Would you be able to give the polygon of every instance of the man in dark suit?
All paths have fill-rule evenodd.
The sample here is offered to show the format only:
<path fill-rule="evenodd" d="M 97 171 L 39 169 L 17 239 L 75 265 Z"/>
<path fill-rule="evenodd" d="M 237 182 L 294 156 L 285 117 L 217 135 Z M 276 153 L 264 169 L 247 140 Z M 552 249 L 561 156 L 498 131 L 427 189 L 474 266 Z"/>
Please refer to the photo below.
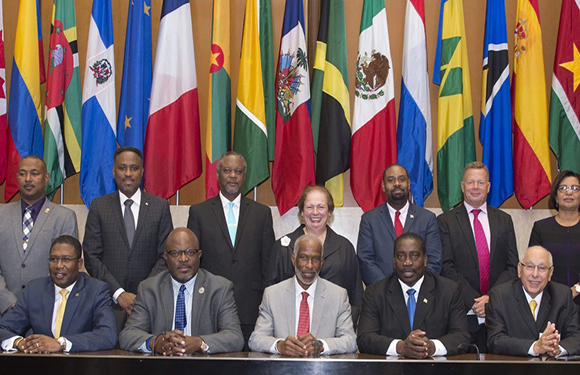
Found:
<path fill-rule="evenodd" d="M 140 150 L 130 147 L 118 148 L 114 155 L 114 163 L 113 172 L 118 191 L 93 200 L 88 214 L 83 245 L 87 270 L 93 276 L 108 283 L 115 303 L 115 311 L 119 331 L 123 327 L 127 314 L 131 314 L 134 304 L 137 287 L 141 281 L 162 271 L 165 267 L 162 255 L 164 251 L 166 239 L 173 227 L 168 201 L 142 191 L 139 187 L 143 176 L 142 155 Z"/>
<path fill-rule="evenodd" d="M 127 350 L 178 356 L 197 352 L 207 354 L 240 351 L 243 346 L 243 338 L 234 300 L 233 284 L 224 278 L 199 268 L 202 251 L 194 234 L 188 228 L 177 228 L 168 236 L 164 256 L 168 270 L 144 281 L 139 286 L 135 307 L 119 337 L 121 348 Z"/>
<path fill-rule="evenodd" d="M 91 277 L 80 271 L 83 263 L 81 245 L 77 239 L 71 236 L 64 235 L 57 238 L 52 245 L 48 259 L 50 276 L 31 281 L 15 306 L 0 321 L 0 342 L 4 350 L 16 350 L 27 353 L 43 353 L 93 351 L 113 349 L 117 340 L 115 321 L 107 284 Z M 35 333 L 24 338 L 21 336 L 29 327 Z"/>
<path fill-rule="evenodd" d="M 445 278 L 425 270 L 428 261 L 425 243 L 421 236 L 414 233 L 405 233 L 395 240 L 393 260 L 395 271 L 392 275 L 368 287 L 365 292 L 359 321 L 357 341 L 360 353 L 400 356 L 411 358 L 426 358 L 430 356 L 449 355 L 457 354 L 457 346 L 468 341 L 467 323 L 458 284 Z"/>
<path fill-rule="evenodd" d="M 512 218 L 502 211 L 486 204 L 487 195 L 490 189 L 489 174 L 486 166 L 479 162 L 472 162 L 465 167 L 461 184 L 465 201 L 450 211 L 439 216 L 438 221 L 443 251 L 443 266 L 441 274 L 461 284 L 462 296 L 465 306 L 472 342 L 476 344 L 481 352 L 486 352 L 485 305 L 489 300 L 488 291 L 493 287 L 516 277 L 516 266 L 518 255 Z"/>
<path fill-rule="evenodd" d="M 19 165 L 17 178 L 21 200 L 0 206 L 0 315 L 6 313 L 9 308 L 13 307 L 24 291 L 27 283 L 41 275 L 45 275 L 48 264 L 47 260 L 52 242 L 58 237 L 66 234 L 77 237 L 77 219 L 74 212 L 45 198 L 45 187 L 49 179 L 45 162 L 37 156 L 31 155 L 22 159 Z"/>
<path fill-rule="evenodd" d="M 409 198 L 410 184 L 407 171 L 404 167 L 398 164 L 392 164 L 384 170 L 382 186 L 387 198 L 386 203 L 362 215 L 359 231 L 357 250 L 362 279 L 367 286 L 384 278 L 393 272 L 392 254 L 394 242 L 402 233 L 413 232 L 421 236 L 426 243 L 429 262 L 426 269 L 438 274 L 441 269 L 441 244 L 435 215 L 431 212 L 410 202 Z"/>
<path fill-rule="evenodd" d="M 238 153 L 230 151 L 220 157 L 217 167 L 217 176 L 220 187 L 220 194 L 190 208 L 187 227 L 195 233 L 204 252 L 202 268 L 231 280 L 234 284 L 234 295 L 247 349 L 247 342 L 254 328 L 264 288 L 267 283 L 267 269 L 274 242 L 274 237 L 271 210 L 267 207 L 243 196 L 240 191 L 245 181 L 247 168 L 244 158 Z"/>
<path fill-rule="evenodd" d="M 499 354 L 523 356 L 537 356 L 545 354 L 549 356 L 580 355 L 580 331 L 577 314 L 570 289 L 565 285 L 550 281 L 554 270 L 551 253 L 537 245 L 526 250 L 518 267 L 518 279 L 511 280 L 492 289 L 489 294 L 489 302 L 486 307 L 486 322 L 488 334 L 488 347 L 490 352 Z"/>

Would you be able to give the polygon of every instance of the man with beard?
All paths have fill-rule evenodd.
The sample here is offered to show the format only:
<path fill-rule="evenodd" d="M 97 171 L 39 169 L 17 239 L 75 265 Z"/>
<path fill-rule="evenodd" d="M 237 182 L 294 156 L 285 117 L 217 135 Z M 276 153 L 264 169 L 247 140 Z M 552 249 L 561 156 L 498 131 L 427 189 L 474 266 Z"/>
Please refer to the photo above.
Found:
<path fill-rule="evenodd" d="M 323 247 L 319 237 L 306 233 L 296 240 L 291 260 L 295 268 L 295 277 L 291 278 L 269 287 L 265 290 L 254 332 L 250 336 L 249 346 L 251 350 L 285 355 L 306 357 L 314 354 L 318 351 L 322 354 L 332 354 L 351 353 L 356 351 L 356 337 L 354 332 L 350 306 L 346 290 L 317 276 L 323 263 Z"/>
<path fill-rule="evenodd" d="M 242 196 L 241 190 L 246 178 L 247 166 L 243 156 L 231 150 L 220 157 L 217 167 L 217 176 L 220 187 L 220 191 L 218 195 L 190 208 L 187 227 L 195 233 L 204 252 L 202 268 L 231 280 L 234 284 L 234 295 L 246 344 L 253 329 L 258 315 L 258 309 L 267 280 L 267 270 L 274 239 L 271 211 L 268 207 Z"/>
<path fill-rule="evenodd" d="M 393 259 L 395 270 L 394 274 L 368 287 L 365 292 L 358 328 L 358 346 L 361 353 L 395 356 L 418 359 L 423 358 L 456 354 L 458 345 L 469 341 L 466 318 L 458 284 L 450 280 L 425 270 L 427 263 L 425 243 L 421 236 L 414 233 L 405 233 L 395 240 Z"/>
<path fill-rule="evenodd" d="M 164 251 L 166 239 L 173 227 L 168 201 L 140 190 L 140 186 L 143 173 L 142 154 L 140 150 L 132 147 L 123 147 L 115 151 L 113 173 L 118 190 L 112 193 L 93 200 L 87 218 L 83 246 L 87 270 L 91 275 L 109 284 L 111 294 L 115 303 L 114 307 L 119 332 L 123 327 L 127 316 L 131 314 L 134 304 L 138 285 L 143 280 L 165 269 L 165 264 L 162 255 Z"/>
<path fill-rule="evenodd" d="M 412 232 L 416 233 L 423 238 L 426 244 L 426 252 L 429 259 L 427 269 L 438 274 L 441 270 L 441 243 L 435 214 L 410 202 L 409 197 L 410 185 L 407 170 L 399 164 L 392 164 L 384 170 L 382 188 L 386 195 L 386 203 L 362 215 L 359 231 L 357 250 L 362 279 L 367 286 L 381 280 L 393 272 L 392 252 L 395 240 L 403 233 Z"/>
<path fill-rule="evenodd" d="M 233 284 L 226 279 L 199 268 L 202 251 L 195 235 L 188 228 L 177 228 L 169 236 L 166 243 L 166 250 L 163 256 L 167 265 L 167 270 L 142 282 L 139 286 L 134 311 L 129 317 L 125 329 L 120 333 L 119 340 L 121 349 L 172 356 L 181 356 L 196 353 L 212 354 L 239 351 L 243 348 L 243 340 L 234 300 Z"/>

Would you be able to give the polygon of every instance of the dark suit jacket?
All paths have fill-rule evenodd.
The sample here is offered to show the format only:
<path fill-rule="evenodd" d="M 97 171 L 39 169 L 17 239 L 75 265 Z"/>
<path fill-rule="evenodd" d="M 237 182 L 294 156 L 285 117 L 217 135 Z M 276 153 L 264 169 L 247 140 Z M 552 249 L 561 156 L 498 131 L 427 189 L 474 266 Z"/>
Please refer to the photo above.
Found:
<path fill-rule="evenodd" d="M 221 201 L 218 195 L 190 208 L 187 227 L 195 233 L 199 241 L 202 252 L 201 266 L 212 273 L 226 278 L 234 282 L 234 295 L 241 324 L 255 325 L 258 314 L 258 310 L 267 278 L 267 269 L 274 241 L 274 236 L 271 212 L 270 208 L 242 196 L 236 236 L 235 246 L 232 246 Z"/>
<path fill-rule="evenodd" d="M 578 316 L 576 312 L 570 289 L 564 285 L 554 282 L 549 282 L 544 290 L 535 322 L 533 318 L 519 278 L 495 287 L 489 294 L 490 299 L 486 307 L 486 323 L 488 335 L 488 352 L 507 355 L 527 356 L 530 346 L 539 338 L 539 334 L 545 330 L 548 321 L 554 323 L 560 335 L 560 345 L 571 355 L 580 355 L 580 329 L 578 323 Z"/>
<path fill-rule="evenodd" d="M 112 193 L 93 200 L 88 214 L 83 244 L 86 268 L 91 275 L 108 283 L 112 294 L 120 288 L 132 293 L 136 293 L 139 283 L 146 278 L 156 274 L 165 269 L 165 263 L 162 255 L 165 250 L 165 242 L 173 227 L 169 206 L 167 201 L 143 191 L 136 230 L 132 244 L 128 243 L 119 197 L 119 191 Z"/>
<path fill-rule="evenodd" d="M 443 251 L 443 266 L 441 274 L 459 283 L 466 312 L 470 310 L 474 303 L 474 299 L 481 296 L 479 266 L 478 256 L 473 233 L 465 205 L 461 203 L 456 208 L 439 216 L 438 221 Z M 516 267 L 518 262 L 518 254 L 513 223 L 510 215 L 494 207 L 487 205 L 490 230 L 490 264 L 489 289 L 517 277 Z M 471 332 L 478 330 L 479 326 L 475 315 L 469 315 L 468 320 L 469 327 Z"/>
<path fill-rule="evenodd" d="M 385 202 L 378 207 L 364 214 L 361 219 L 358 239 L 357 250 L 362 278 L 367 286 L 384 278 L 393 272 L 393 251 L 396 238 L 395 229 Z M 410 202 L 408 213 L 403 230 L 404 233 L 411 232 L 417 233 L 425 240 L 428 259 L 427 269 L 439 274 L 441 270 L 441 243 L 435 214 Z"/>
<path fill-rule="evenodd" d="M 425 331 L 428 338 L 440 340 L 447 350 L 447 355 L 457 354 L 457 348 L 459 344 L 469 342 L 469 337 L 463 303 L 460 297 L 459 287 L 455 282 L 427 271 L 418 295 L 413 327 L 410 327 L 407 309 L 401 286 L 395 273 L 388 277 L 368 287 L 365 292 L 363 299 L 363 305 L 359 321 L 357 343 L 361 353 L 385 355 L 393 339 L 406 339 L 412 330 L 419 329 Z"/>
<path fill-rule="evenodd" d="M 242 350 L 244 342 L 233 296 L 233 284 L 224 278 L 214 275 L 200 268 L 195 283 L 191 314 L 188 320 L 192 324 L 191 331 L 192 336 L 200 336 L 208 345 L 212 354 L 223 352 L 233 352 Z M 142 282 L 139 287 L 134 309 L 119 337 L 120 347 L 126 350 L 137 351 L 142 344 L 150 337 L 172 329 L 174 316 L 174 297 L 171 276 L 167 270 Z"/>
<path fill-rule="evenodd" d="M 116 325 L 111 303 L 111 298 L 106 284 L 81 272 L 68 298 L 61 329 L 61 335 L 72 343 L 71 352 L 93 351 L 113 349 L 117 341 Z M 16 335 L 23 335 L 29 327 L 34 333 L 54 337 L 52 331 L 52 320 L 55 301 L 55 286 L 50 277 L 44 277 L 30 282 L 18 302 L 0 321 L 0 342 Z"/>

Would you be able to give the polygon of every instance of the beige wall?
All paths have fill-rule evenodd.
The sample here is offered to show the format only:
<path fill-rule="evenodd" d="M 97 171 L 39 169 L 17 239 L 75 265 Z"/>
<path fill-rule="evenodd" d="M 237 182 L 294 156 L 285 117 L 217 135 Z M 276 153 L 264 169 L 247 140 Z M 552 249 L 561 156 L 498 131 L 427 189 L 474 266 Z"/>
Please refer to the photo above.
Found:
<path fill-rule="evenodd" d="M 192 3 L 192 16 L 199 90 L 202 140 L 205 139 L 205 126 L 207 115 L 207 99 L 212 0 L 196 0 Z M 470 67 L 473 106 L 476 134 L 479 126 L 479 113 L 481 93 L 481 66 L 486 0 L 464 0 L 467 39 Z M 398 109 L 406 0 L 387 0 L 386 4 L 395 79 L 396 105 Z M 543 33 L 546 86 L 549 95 L 561 4 L 561 0 L 539 0 Z M 354 72 L 363 0 L 345 0 L 347 43 L 349 62 L 349 84 L 351 91 L 351 106 L 354 99 Z M 245 0 L 231 0 L 232 7 L 231 64 L 233 103 L 235 103 Z M 115 41 L 118 97 L 121 84 L 128 0 L 112 0 Z M 19 0 L 4 0 L 5 54 L 9 87 Z M 83 73 L 92 0 L 75 0 L 81 68 Z M 432 73 L 437 33 L 440 0 L 425 0 L 429 67 Z M 204 175 L 182 188 L 180 194 L 180 204 L 194 204 L 204 200 Z M 284 9 L 285 0 L 271 0 L 273 17 L 275 50 L 277 56 Z M 45 53 L 47 57 L 52 5 L 52 0 L 40 0 Z M 64 201 L 68 204 L 82 204 L 78 188 L 79 175 L 68 178 L 64 185 Z M 305 0 L 308 4 L 310 38 L 309 46 L 315 41 L 319 0 Z M 515 24 L 516 0 L 506 0 L 506 6 L 509 47 L 513 47 L 512 31 Z M 270 179 L 258 186 L 258 201 L 271 206 L 275 205 Z M 153 52 L 155 50 L 162 0 L 152 0 Z M 438 87 L 431 83 L 431 100 L 434 134 L 436 134 L 437 104 Z M 440 207 L 435 189 L 426 202 L 426 207 Z M 521 208 L 515 198 L 511 196 L 502 207 L 507 208 Z M 348 187 L 344 200 L 347 206 L 356 206 Z M 547 208 L 547 199 L 543 198 L 534 208 Z M 481 146 L 477 140 L 477 159 L 481 160 Z M 551 155 L 553 176 L 556 170 L 556 159 Z M 0 188 L 0 202 L 3 202 L 4 184 Z M 55 200 L 60 201 L 58 191 Z M 175 205 L 175 197 L 169 201 Z"/>

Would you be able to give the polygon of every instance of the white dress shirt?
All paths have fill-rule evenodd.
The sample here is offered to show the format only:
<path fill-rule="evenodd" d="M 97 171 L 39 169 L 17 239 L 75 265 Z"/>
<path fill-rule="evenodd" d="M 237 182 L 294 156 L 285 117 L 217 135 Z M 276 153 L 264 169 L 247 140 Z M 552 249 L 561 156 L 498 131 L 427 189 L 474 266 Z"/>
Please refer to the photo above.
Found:
<path fill-rule="evenodd" d="M 410 205 L 408 201 L 407 201 L 405 205 L 399 210 L 400 214 L 399 219 L 400 220 L 403 227 L 404 228 L 406 221 L 407 216 Z M 396 210 L 387 203 L 385 204 L 387 205 L 393 226 L 394 226 L 396 214 Z"/>

